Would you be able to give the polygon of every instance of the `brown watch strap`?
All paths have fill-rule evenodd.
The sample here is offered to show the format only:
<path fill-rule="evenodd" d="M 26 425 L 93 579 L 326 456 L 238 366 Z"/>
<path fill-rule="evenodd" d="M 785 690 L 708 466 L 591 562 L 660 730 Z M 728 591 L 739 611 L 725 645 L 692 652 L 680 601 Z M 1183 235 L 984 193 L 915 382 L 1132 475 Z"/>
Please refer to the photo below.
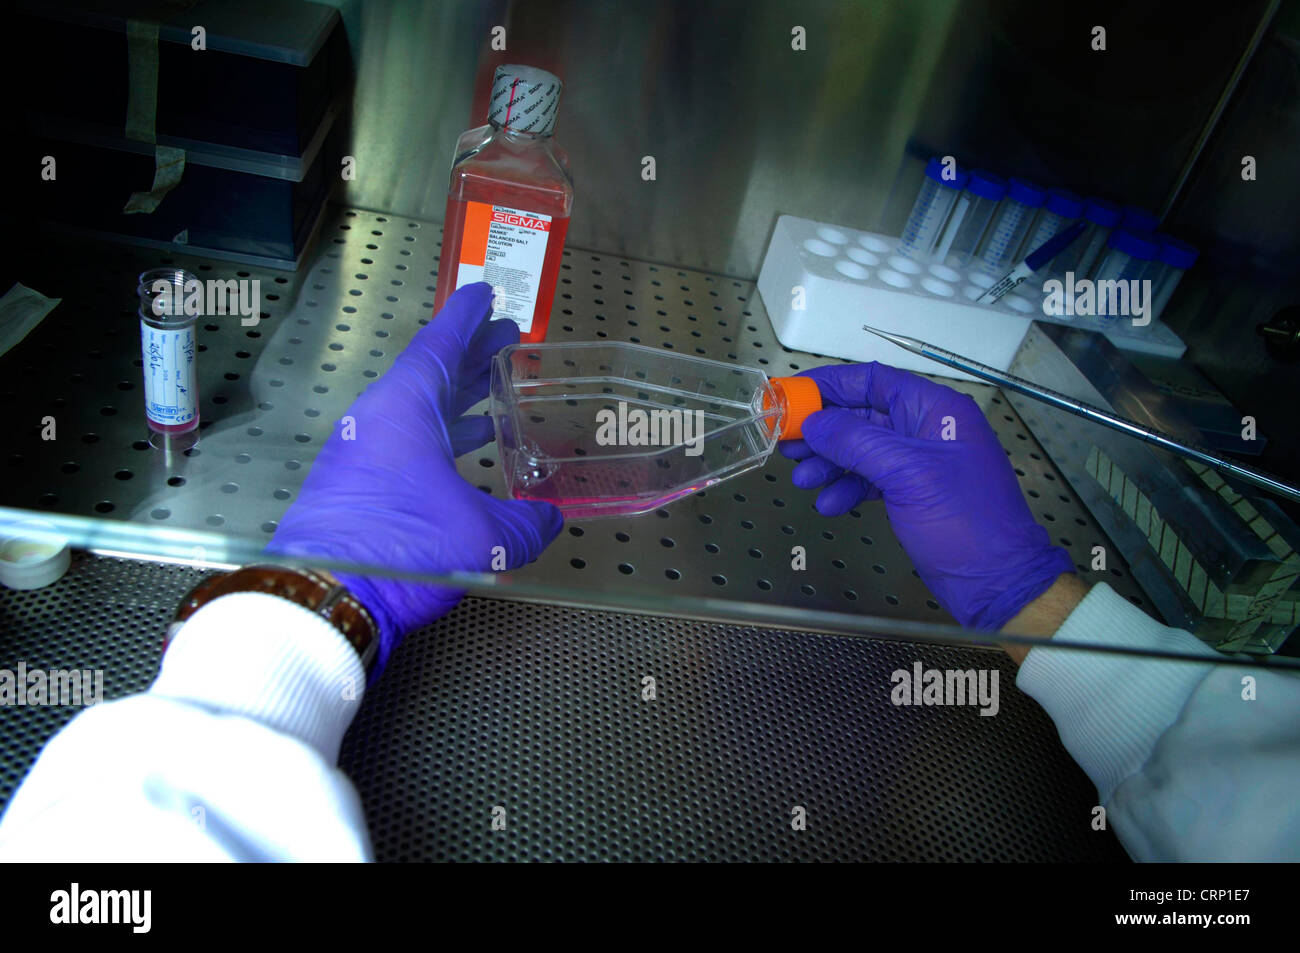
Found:
<path fill-rule="evenodd" d="M 268 565 L 252 565 L 226 573 L 217 573 L 203 579 L 183 599 L 169 628 L 164 644 L 164 649 L 187 620 L 203 606 L 221 596 L 241 592 L 260 592 L 286 599 L 308 609 L 334 626 L 356 650 L 367 673 L 373 664 L 379 646 L 379 627 L 370 612 L 344 587 L 308 569 Z"/>

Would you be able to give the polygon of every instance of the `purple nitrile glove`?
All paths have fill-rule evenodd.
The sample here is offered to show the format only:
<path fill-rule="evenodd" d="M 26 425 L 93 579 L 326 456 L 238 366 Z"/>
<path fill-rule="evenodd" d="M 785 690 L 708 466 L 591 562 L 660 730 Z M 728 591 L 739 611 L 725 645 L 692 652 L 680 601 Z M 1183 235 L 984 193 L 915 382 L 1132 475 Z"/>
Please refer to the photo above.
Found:
<path fill-rule="evenodd" d="M 1031 515 L 1006 454 L 982 412 L 971 397 L 893 366 L 875 363 L 819 367 L 801 373 L 817 382 L 826 408 L 810 416 L 802 426 L 803 439 L 781 444 L 785 456 L 800 461 L 791 474 L 796 487 L 824 487 L 814 505 L 824 515 L 841 515 L 864 500 L 883 499 L 892 528 L 920 576 L 938 600 L 963 626 L 997 631 L 1062 574 L 1075 571 L 1071 558 Z"/>
<path fill-rule="evenodd" d="M 495 499 L 478 490 L 459 476 L 453 459 L 493 439 L 492 421 L 484 415 L 459 416 L 488 393 L 491 357 L 502 347 L 519 342 L 518 327 L 510 320 L 490 320 L 492 287 L 482 282 L 457 289 L 430 323 L 418 332 L 387 373 L 367 389 L 345 413 L 354 423 L 336 428 L 317 457 L 297 499 L 282 519 L 267 550 L 284 555 L 312 555 L 369 566 L 427 573 L 491 570 L 495 546 L 503 547 L 506 568 L 516 568 L 536 558 L 562 529 L 562 513 L 550 503 Z M 369 609 L 382 629 L 374 673 L 376 677 L 403 636 L 450 611 L 464 594 L 458 590 L 367 575 L 337 574 L 340 581 Z"/>

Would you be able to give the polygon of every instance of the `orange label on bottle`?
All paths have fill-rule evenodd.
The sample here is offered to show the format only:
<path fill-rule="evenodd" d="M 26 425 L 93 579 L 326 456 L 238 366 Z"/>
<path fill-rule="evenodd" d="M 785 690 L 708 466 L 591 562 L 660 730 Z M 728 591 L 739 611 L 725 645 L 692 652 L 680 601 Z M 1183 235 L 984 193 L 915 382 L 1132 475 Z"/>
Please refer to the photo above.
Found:
<path fill-rule="evenodd" d="M 465 221 L 458 261 L 456 287 L 484 280 L 494 287 L 493 318 L 509 318 L 519 326 L 522 333 L 531 330 L 552 221 L 551 216 L 502 206 L 470 201 L 466 203 Z"/>

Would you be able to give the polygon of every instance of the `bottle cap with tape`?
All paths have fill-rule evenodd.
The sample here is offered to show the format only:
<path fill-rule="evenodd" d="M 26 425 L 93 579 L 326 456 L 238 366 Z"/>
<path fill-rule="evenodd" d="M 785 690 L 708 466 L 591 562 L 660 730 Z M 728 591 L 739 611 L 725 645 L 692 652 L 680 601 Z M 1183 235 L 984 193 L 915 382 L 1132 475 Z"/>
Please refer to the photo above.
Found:
<path fill-rule="evenodd" d="M 555 75 L 540 69 L 524 65 L 507 65 L 496 68 L 488 110 L 488 122 L 496 128 L 543 137 L 553 135 L 563 83 Z"/>
<path fill-rule="evenodd" d="M 763 406 L 765 410 L 777 405 L 782 411 L 778 436 L 779 440 L 801 439 L 802 435 L 802 425 L 807 418 L 823 408 L 820 392 L 816 382 L 810 377 L 802 376 L 770 378 L 770 391 L 764 395 Z M 775 418 L 768 418 L 768 430 L 773 430 L 777 426 Z"/>

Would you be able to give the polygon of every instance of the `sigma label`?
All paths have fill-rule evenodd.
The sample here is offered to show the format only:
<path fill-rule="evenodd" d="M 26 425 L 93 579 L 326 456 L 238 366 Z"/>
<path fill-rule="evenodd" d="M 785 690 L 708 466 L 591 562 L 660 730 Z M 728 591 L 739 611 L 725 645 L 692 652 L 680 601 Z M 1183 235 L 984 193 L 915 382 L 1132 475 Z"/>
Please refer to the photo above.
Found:
<path fill-rule="evenodd" d="M 457 271 L 456 287 L 485 280 L 495 288 L 493 319 L 509 318 L 519 326 L 521 332 L 528 332 L 532 327 L 541 275 L 552 224 L 551 216 L 502 206 L 470 201 L 466 203 L 465 221 Z"/>

